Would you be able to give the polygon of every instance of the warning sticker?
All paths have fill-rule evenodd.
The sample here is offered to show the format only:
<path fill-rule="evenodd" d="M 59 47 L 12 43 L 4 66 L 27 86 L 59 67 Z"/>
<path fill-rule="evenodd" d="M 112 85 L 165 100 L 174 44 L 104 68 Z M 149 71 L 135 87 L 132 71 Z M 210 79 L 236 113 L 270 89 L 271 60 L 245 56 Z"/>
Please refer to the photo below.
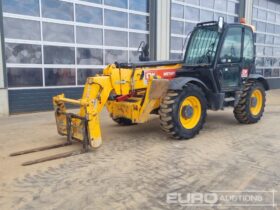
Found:
<path fill-rule="evenodd" d="M 248 69 L 242 69 L 241 76 L 243 78 L 244 78 L 248 77 L 249 71 Z"/>
<path fill-rule="evenodd" d="M 148 70 L 144 71 L 145 78 L 144 76 L 144 80 L 146 85 L 148 80 L 148 79 L 152 77 L 154 77 L 158 78 L 171 80 L 171 79 L 175 78 L 176 74 L 176 70 L 178 69 L 164 69 L 160 70 Z"/>

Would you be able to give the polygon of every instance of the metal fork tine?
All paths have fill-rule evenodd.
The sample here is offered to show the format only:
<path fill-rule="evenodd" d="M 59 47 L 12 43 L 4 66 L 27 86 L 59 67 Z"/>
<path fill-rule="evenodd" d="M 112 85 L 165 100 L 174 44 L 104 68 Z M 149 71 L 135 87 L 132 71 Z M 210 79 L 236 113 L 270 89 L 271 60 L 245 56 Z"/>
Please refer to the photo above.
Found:
<path fill-rule="evenodd" d="M 57 144 L 45 146 L 35 148 L 21 151 L 9 154 L 11 155 L 9 156 L 17 156 L 25 154 L 33 153 L 35 152 L 44 151 L 46 150 L 58 148 L 70 145 L 73 143 L 70 142 L 66 142 L 58 144 Z"/>
<path fill-rule="evenodd" d="M 74 151 L 63 153 L 58 154 L 46 157 L 40 158 L 35 160 L 29 161 L 22 163 L 22 166 L 26 166 L 35 164 L 44 162 L 53 160 L 58 159 L 64 158 L 77 155 L 84 153 L 86 152 L 84 150 L 80 150 L 78 151 Z"/>

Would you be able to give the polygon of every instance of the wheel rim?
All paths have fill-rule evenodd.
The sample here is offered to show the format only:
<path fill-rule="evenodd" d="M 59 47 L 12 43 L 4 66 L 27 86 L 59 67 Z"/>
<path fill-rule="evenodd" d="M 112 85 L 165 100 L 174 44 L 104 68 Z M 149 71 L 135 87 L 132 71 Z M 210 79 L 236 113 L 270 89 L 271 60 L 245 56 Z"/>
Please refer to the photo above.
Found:
<path fill-rule="evenodd" d="M 201 105 L 200 101 L 197 97 L 193 96 L 188 96 L 190 97 L 185 98 L 180 107 L 180 113 L 179 111 L 180 121 L 181 123 L 184 128 L 189 129 L 193 129 L 198 123 L 201 117 Z"/>
<path fill-rule="evenodd" d="M 255 116 L 259 114 L 262 108 L 263 104 L 263 97 L 262 92 L 258 89 L 257 89 L 253 91 L 251 96 L 250 105 L 250 110 L 251 114 Z"/>

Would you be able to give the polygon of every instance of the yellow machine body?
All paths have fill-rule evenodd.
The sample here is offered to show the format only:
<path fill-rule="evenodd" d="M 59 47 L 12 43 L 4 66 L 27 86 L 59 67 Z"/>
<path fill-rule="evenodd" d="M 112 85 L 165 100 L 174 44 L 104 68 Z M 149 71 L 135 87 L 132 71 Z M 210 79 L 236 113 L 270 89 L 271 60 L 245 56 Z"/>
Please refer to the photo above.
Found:
<path fill-rule="evenodd" d="M 269 85 L 263 77 L 252 72 L 255 66 L 253 57 L 254 53 L 239 61 L 238 68 L 231 65 L 236 56 L 222 53 L 240 49 L 241 44 L 237 42 L 231 45 L 223 44 L 231 37 L 230 29 L 237 29 L 241 31 L 242 50 L 252 50 L 253 43 L 253 26 L 247 25 L 244 19 L 240 25 L 234 24 L 224 24 L 222 17 L 218 22 L 214 21 L 198 23 L 192 32 L 185 53 L 185 58 L 179 61 L 154 61 L 135 63 L 116 63 L 107 66 L 100 75 L 96 75 L 87 79 L 81 99 L 67 99 L 64 94 L 58 95 L 53 98 L 53 102 L 58 133 L 67 137 L 67 142 L 13 153 L 10 156 L 14 156 L 71 145 L 75 139 L 83 144 L 83 149 L 79 151 L 72 151 L 22 163 L 28 165 L 83 153 L 88 151 L 89 147 L 96 148 L 102 144 L 100 117 L 102 109 L 106 107 L 111 118 L 120 125 L 129 125 L 147 122 L 151 114 L 159 114 L 161 129 L 174 139 L 190 139 L 197 135 L 203 127 L 207 114 L 207 109 L 221 110 L 225 107 L 234 107 L 234 115 L 238 122 L 245 124 L 257 123 L 263 115 L 265 104 L 265 90 L 269 90 Z M 79 111 L 71 114 L 66 108 L 66 104 L 79 106 Z M 140 58 L 148 51 L 143 46 Z M 244 41 L 247 36 L 246 47 Z"/>
<path fill-rule="evenodd" d="M 57 125 L 58 133 L 62 135 L 66 135 L 68 138 L 80 141 L 87 141 L 94 148 L 99 147 L 102 143 L 100 124 L 100 113 L 105 106 L 113 119 L 120 118 L 130 119 L 132 123 L 142 123 L 146 122 L 153 111 L 158 109 L 162 98 L 168 89 L 169 85 L 169 80 L 175 77 L 176 70 L 180 68 L 181 64 L 143 68 L 137 68 L 133 69 L 127 68 L 117 68 L 115 64 L 107 66 L 103 71 L 103 74 L 88 78 L 84 88 L 82 98 L 78 100 L 66 98 L 63 94 L 54 97 L 53 100 Z M 67 113 L 65 103 L 79 106 L 80 110 L 77 114 Z"/>

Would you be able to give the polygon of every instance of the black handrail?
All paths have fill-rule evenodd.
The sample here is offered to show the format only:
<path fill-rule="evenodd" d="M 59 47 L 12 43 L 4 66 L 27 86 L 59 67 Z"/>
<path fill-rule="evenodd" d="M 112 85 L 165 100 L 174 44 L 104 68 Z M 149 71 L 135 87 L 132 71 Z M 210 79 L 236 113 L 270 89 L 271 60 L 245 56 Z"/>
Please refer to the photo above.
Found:
<path fill-rule="evenodd" d="M 197 26 L 211 25 L 211 24 L 215 25 L 213 24 L 218 24 L 218 22 L 216 21 L 208 21 L 206 22 L 202 22 L 197 24 Z"/>

